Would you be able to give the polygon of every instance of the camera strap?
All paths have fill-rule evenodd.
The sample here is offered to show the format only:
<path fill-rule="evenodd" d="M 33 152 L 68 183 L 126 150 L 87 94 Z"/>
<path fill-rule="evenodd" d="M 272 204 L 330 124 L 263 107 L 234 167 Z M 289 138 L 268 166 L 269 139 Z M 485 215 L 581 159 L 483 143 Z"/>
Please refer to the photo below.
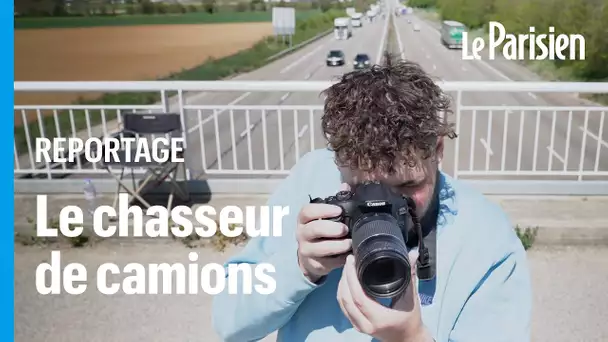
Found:
<path fill-rule="evenodd" d="M 422 232 L 425 244 L 434 250 L 435 241 L 428 241 L 430 244 L 427 243 L 427 238 L 432 238 L 435 234 L 430 234 L 436 230 L 440 207 L 440 201 L 439 196 L 443 182 L 441 173 L 437 170 L 437 178 L 432 197 L 429 207 L 423 216 L 420 220 Z M 408 242 L 407 244 L 409 248 L 415 248 L 418 244 L 418 236 L 415 231 L 411 230 L 408 235 Z"/>
<path fill-rule="evenodd" d="M 441 189 L 444 184 L 444 180 L 440 171 L 437 171 L 437 175 L 436 182 L 431 202 L 428 209 L 421 219 L 420 221 L 424 244 L 428 251 L 431 270 L 431 274 L 435 274 L 436 270 L 436 261 L 437 243 L 436 238 L 438 218 L 440 210 L 440 193 Z M 408 239 L 407 244 L 408 248 L 414 248 L 418 246 L 418 236 L 414 230 L 410 230 L 408 233 Z"/>

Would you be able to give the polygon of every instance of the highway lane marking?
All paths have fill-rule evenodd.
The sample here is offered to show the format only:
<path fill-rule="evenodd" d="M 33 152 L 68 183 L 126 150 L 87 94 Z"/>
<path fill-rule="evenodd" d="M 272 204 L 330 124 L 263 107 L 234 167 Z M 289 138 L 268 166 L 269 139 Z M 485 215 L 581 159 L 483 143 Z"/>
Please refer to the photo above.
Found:
<path fill-rule="evenodd" d="M 305 80 L 309 80 L 318 70 L 324 66 L 325 66 L 325 62 L 321 63 L 317 64 L 319 65 L 313 65 L 305 76 L 304 79 Z"/>
<path fill-rule="evenodd" d="M 296 65 L 300 63 L 311 55 L 323 48 L 327 44 L 323 44 L 325 45 L 320 46 L 315 49 L 286 67 L 280 72 L 283 73 L 294 67 Z M 240 134 L 241 139 L 256 128 L 259 122 L 255 122 L 257 123 L 252 124 L 247 128 L 243 130 Z M 304 78 L 306 80 L 310 79 L 314 74 L 314 73 L 320 69 L 324 64 L 320 64 L 314 67 L 311 71 L 306 74 Z M 309 128 L 308 125 L 304 125 L 298 134 L 298 139 L 302 138 L 303 136 Z M 287 92 L 280 97 L 279 104 L 282 104 L 291 94 L 291 92 Z M 213 119 L 215 115 L 211 115 L 203 121 L 203 124 L 207 123 Z M 247 96 L 242 96 L 242 98 L 238 98 L 228 105 L 233 105 Z M 388 29 L 388 19 L 385 23 L 385 28 Z M 191 129 L 191 131 L 197 130 L 198 126 Z M 382 41 L 380 45 L 382 48 Z M 269 115 L 266 112 L 265 115 Z M 221 110 L 223 111 L 227 109 Z"/>
<path fill-rule="evenodd" d="M 482 145 L 486 150 L 489 155 L 491 156 L 495 155 L 494 154 L 490 146 L 487 141 L 483 138 L 480 138 L 480 141 Z"/>
<path fill-rule="evenodd" d="M 219 116 L 219 115 L 227 110 L 227 108 L 225 108 L 215 113 L 211 114 L 202 121 L 197 125 L 188 129 L 188 134 L 189 134 L 195 131 L 200 127 L 203 126 L 213 120 L 216 115 Z M 228 104 L 228 106 L 234 105 L 239 102 L 241 101 L 250 95 L 251 95 L 251 92 L 246 92 Z"/>
<path fill-rule="evenodd" d="M 247 134 L 253 130 L 256 126 L 256 124 L 250 124 L 250 126 L 242 131 L 240 134 L 240 138 L 242 138 Z"/>
<path fill-rule="evenodd" d="M 547 150 L 549 151 L 550 155 L 551 155 L 557 159 L 563 164 L 565 164 L 565 159 L 559 155 L 556 151 L 551 148 L 551 146 L 547 146 Z"/>
<path fill-rule="evenodd" d="M 291 92 L 288 92 L 284 94 L 280 99 L 279 105 L 280 104 L 286 100 L 291 94 Z"/>
<path fill-rule="evenodd" d="M 605 141 L 598 136 L 585 129 L 583 126 L 579 126 L 579 130 L 583 131 L 582 132 L 595 140 L 604 147 L 607 148 L 608 148 L 608 142 Z"/>
<path fill-rule="evenodd" d="M 243 94 L 236 99 L 227 104 L 229 105 L 228 106 L 234 105 L 236 104 L 250 95 L 251 95 L 251 92 L 247 92 Z M 214 119 L 215 114 L 209 116 L 202 121 L 202 125 L 203 125 L 209 122 Z M 218 115 L 219 115 L 226 111 L 227 109 L 228 108 L 224 108 L 216 113 Z"/>
<path fill-rule="evenodd" d="M 325 47 L 329 43 L 326 43 L 316 48 L 284 68 L 279 73 L 284 73 L 293 68 L 298 64 L 303 62 L 304 60 Z M 192 133 L 207 123 L 211 122 L 216 116 L 228 110 L 228 107 L 210 115 L 197 125 L 189 129 L 187 133 Z M 256 128 L 259 122 L 256 122 L 249 127 L 243 130 L 240 134 L 241 139 Z M 242 95 L 228 104 L 228 106 L 236 104 L 251 94 L 251 91 Z M 320 64 L 307 74 L 304 79 L 309 80 L 314 74 L 323 64 Z M 280 99 L 280 104 L 286 100 L 292 94 L 289 92 L 283 95 Z M 302 135 L 308 130 L 308 126 L 306 124 L 299 133 Z M 388 27 L 388 18 L 385 22 L 385 29 L 384 36 L 386 41 L 386 35 Z M 383 43 L 381 40 L 380 46 L 382 47 Z M 382 58 L 381 54 L 377 57 Z M 263 115 L 267 116 L 268 112 Z M 228 151 L 232 150 L 232 147 L 231 147 Z"/>
<path fill-rule="evenodd" d="M 507 104 L 503 104 L 501 105 L 506 108 L 505 109 L 506 114 L 512 114 L 513 112 L 512 110 L 507 108 Z"/>
<path fill-rule="evenodd" d="M 466 66 L 461 66 L 462 71 L 466 71 L 465 72 L 468 70 L 464 67 Z"/>
<path fill-rule="evenodd" d="M 208 95 L 213 94 L 213 92 L 197 91 L 199 92 L 195 91 L 192 93 L 194 94 L 186 95 L 184 91 L 184 102 L 186 103 L 190 103 L 197 102 L 202 98 Z M 247 75 L 245 74 L 241 74 L 233 77 L 229 77 L 224 80 L 228 81 L 236 81 L 241 80 L 244 75 Z M 258 70 L 255 70 L 251 72 L 254 72 Z"/>
<path fill-rule="evenodd" d="M 528 92 L 528 95 L 533 98 L 536 99 L 537 99 L 537 97 L 534 93 Z"/>
<path fill-rule="evenodd" d="M 434 71 L 435 70 L 437 69 L 437 68 L 435 64 L 434 63 L 432 67 Z"/>
<path fill-rule="evenodd" d="M 435 33 L 437 36 L 441 37 L 441 33 L 440 33 L 439 29 L 438 29 L 430 24 L 425 20 L 419 20 L 428 26 L 431 27 L 431 32 Z"/>
<path fill-rule="evenodd" d="M 197 93 L 187 97 L 188 102 L 196 102 L 202 98 L 210 94 L 209 92 L 199 92 Z M 295 64 L 299 63 L 304 59 L 302 56 L 301 60 L 298 60 L 289 65 L 280 72 L 283 73 L 287 71 L 295 66 Z M 239 75 L 233 78 L 230 78 L 230 80 L 237 80 L 243 75 Z M 327 45 L 328 44 L 324 44 L 316 48 L 317 51 Z M 305 55 L 304 57 L 310 57 L 306 55 Z"/>
<path fill-rule="evenodd" d="M 497 75 L 502 78 L 508 81 L 514 81 L 507 76 L 490 65 L 486 62 L 482 60 L 479 60 L 479 62 L 485 66 L 486 66 L 486 68 L 492 71 Z"/>
<path fill-rule="evenodd" d="M 299 132 L 298 134 L 298 138 L 302 138 L 305 133 L 308 129 L 308 125 L 306 123 Z"/>
<path fill-rule="evenodd" d="M 305 60 L 318 52 L 326 46 L 326 44 L 324 44 L 319 46 L 312 51 L 311 51 L 298 59 L 285 67 L 280 71 L 280 74 L 283 74 L 289 71 L 296 66 L 301 63 Z"/>
<path fill-rule="evenodd" d="M 494 73 L 498 76 L 508 81 L 513 81 L 513 80 L 500 71 L 493 67 L 483 60 L 477 60 L 477 62 L 479 62 L 485 66 L 488 69 Z M 430 24 L 424 20 L 420 20 L 423 22 L 429 27 L 430 27 L 432 32 L 433 32 L 440 37 L 441 37 L 441 33 L 440 33 L 439 29 L 438 29 Z"/>

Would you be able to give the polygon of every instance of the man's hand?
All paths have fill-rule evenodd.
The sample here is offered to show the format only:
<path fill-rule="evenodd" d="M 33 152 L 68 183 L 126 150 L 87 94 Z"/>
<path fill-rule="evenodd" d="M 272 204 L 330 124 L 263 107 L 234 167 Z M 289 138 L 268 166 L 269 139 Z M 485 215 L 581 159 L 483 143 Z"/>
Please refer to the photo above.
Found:
<path fill-rule="evenodd" d="M 298 244 L 298 259 L 299 265 L 303 273 L 310 281 L 314 283 L 334 269 L 342 266 L 345 262 L 347 254 L 351 249 L 352 240 L 343 238 L 348 233 L 348 229 L 344 224 L 321 219 L 335 217 L 341 214 L 341 208 L 337 206 L 325 204 L 308 204 L 301 209 L 298 218 L 298 225 L 296 233 L 296 237 Z M 349 189 L 345 183 L 340 189 Z"/>
<path fill-rule="evenodd" d="M 393 303 L 392 308 L 385 307 L 366 295 L 358 280 L 355 268 L 354 257 L 350 254 L 346 261 L 341 279 L 338 286 L 337 299 L 343 312 L 355 328 L 362 333 L 372 336 L 383 342 L 433 342 L 432 338 L 424 327 L 422 322 L 417 284 L 416 269 L 417 251 L 412 251 L 409 256 L 412 267 L 411 283 L 400 298 Z"/>

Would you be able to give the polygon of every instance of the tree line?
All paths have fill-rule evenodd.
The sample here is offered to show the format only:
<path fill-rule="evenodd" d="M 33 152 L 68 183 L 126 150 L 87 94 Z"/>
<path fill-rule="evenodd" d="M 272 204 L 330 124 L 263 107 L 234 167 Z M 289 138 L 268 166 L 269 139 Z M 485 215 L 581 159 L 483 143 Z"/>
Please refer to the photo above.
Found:
<path fill-rule="evenodd" d="M 205 12 L 211 14 L 221 11 L 248 12 L 267 11 L 275 6 L 284 7 L 292 7 L 302 10 L 319 10 L 326 12 L 332 9 L 344 9 L 349 6 L 364 7 L 373 2 L 369 0 L 356 0 L 347 4 L 333 0 L 320 0 L 298 3 L 281 1 L 269 4 L 262 0 L 239 0 L 228 3 L 215 0 L 200 0 L 196 2 L 186 4 L 176 1 L 159 2 L 148 0 L 15 0 L 15 15 L 21 17 L 56 17 L 79 16 L 105 16 L 143 14 L 180 14 L 195 12 Z"/>
<path fill-rule="evenodd" d="M 531 26 L 536 28 L 536 34 L 549 31 L 550 26 L 555 27 L 555 34 L 582 34 L 585 39 L 585 61 L 558 60 L 553 62 L 555 68 L 560 70 L 560 74 L 571 76 L 575 79 L 599 81 L 608 80 L 608 0 L 409 0 L 408 5 L 414 7 L 436 9 L 442 20 L 456 20 L 466 25 L 471 29 L 486 28 L 489 21 L 497 21 L 504 25 L 507 32 L 517 34 L 528 34 Z"/>

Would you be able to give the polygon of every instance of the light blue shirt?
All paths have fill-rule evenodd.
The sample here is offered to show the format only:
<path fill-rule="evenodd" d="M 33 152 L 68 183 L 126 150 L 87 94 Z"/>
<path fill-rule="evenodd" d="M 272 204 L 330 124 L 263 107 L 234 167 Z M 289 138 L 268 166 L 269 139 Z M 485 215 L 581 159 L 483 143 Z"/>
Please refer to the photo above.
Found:
<path fill-rule="evenodd" d="M 526 254 L 509 220 L 501 208 L 467 185 L 441 173 L 440 208 L 437 226 L 437 258 L 436 277 L 432 280 L 419 282 L 423 322 L 437 342 L 530 342 L 531 300 L 531 287 Z M 327 150 L 316 150 L 303 157 L 268 200 L 270 206 L 290 206 L 290 214 L 283 219 L 283 237 L 253 238 L 241 252 L 226 263 L 269 263 L 275 266 L 276 291 L 270 295 L 253 293 L 233 295 L 225 292 L 216 296 L 213 302 L 213 324 L 217 333 L 227 342 L 242 342 L 257 341 L 278 330 L 278 342 L 326 342 L 331 341 L 366 342 L 373 341 L 373 337 L 357 332 L 343 314 L 336 299 L 337 288 L 342 269 L 334 270 L 320 286 L 309 282 L 303 275 L 298 265 L 295 232 L 297 217 L 300 208 L 309 202 L 309 197 L 326 197 L 339 191 L 341 175 L 333 160 L 333 153 Z"/>

